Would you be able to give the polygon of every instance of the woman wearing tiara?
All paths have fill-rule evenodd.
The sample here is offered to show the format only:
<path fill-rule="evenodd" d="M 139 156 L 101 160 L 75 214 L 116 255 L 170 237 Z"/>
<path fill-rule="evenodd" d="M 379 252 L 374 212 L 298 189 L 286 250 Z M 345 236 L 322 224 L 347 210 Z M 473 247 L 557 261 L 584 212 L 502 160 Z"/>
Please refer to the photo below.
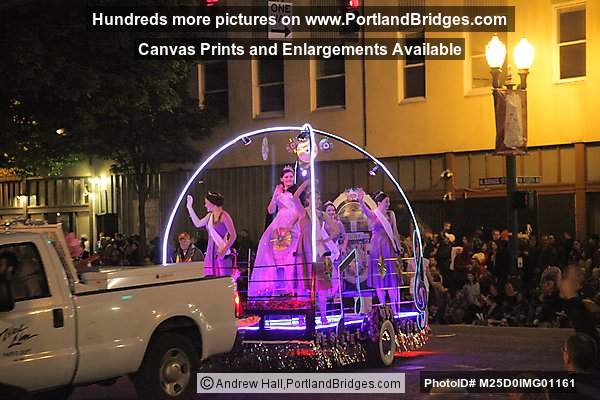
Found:
<path fill-rule="evenodd" d="M 333 261 L 340 261 L 343 255 L 346 253 L 349 241 L 343 224 L 337 214 L 337 209 L 334 203 L 329 201 L 324 204 L 323 209 L 325 215 L 323 227 L 329 239 L 333 243 L 336 245 L 338 252 L 338 257 L 333 257 Z M 336 255 L 332 253 L 332 257 Z"/>
<path fill-rule="evenodd" d="M 224 202 L 224 198 L 221 194 L 214 192 L 208 192 L 205 198 L 205 207 L 208 213 L 201 220 L 193 209 L 193 196 L 187 195 L 187 209 L 191 219 L 196 228 L 200 228 L 205 227 L 208 232 L 208 243 L 204 261 L 204 267 L 205 275 L 211 275 L 222 276 L 231 275 L 233 271 L 233 266 L 231 253 L 230 249 L 236 238 L 236 232 L 232 218 L 223 208 Z"/>
<path fill-rule="evenodd" d="M 395 214 L 389 209 L 390 203 L 390 198 L 383 192 L 378 192 L 374 197 L 377 207 L 372 211 L 364 202 L 365 191 L 361 190 L 358 193 L 358 201 L 363 211 L 366 215 L 369 221 L 372 231 L 369 248 L 369 280 L 370 286 L 376 289 L 377 296 L 380 304 L 384 304 L 386 299 L 386 291 L 389 296 L 392 308 L 395 312 L 399 312 L 399 295 L 398 284 L 402 284 L 402 277 L 397 275 L 396 268 L 397 263 L 396 259 L 400 254 L 401 249 L 399 235 L 397 228 Z"/>
<path fill-rule="evenodd" d="M 338 293 L 340 281 L 338 267 L 343 260 L 347 250 L 349 240 L 343 224 L 337 214 L 337 209 L 333 202 L 327 201 L 322 208 L 322 216 L 320 225 L 321 229 L 317 231 L 323 246 L 330 256 L 333 266 L 329 279 L 330 283 L 324 292 L 329 297 L 334 297 Z"/>
<path fill-rule="evenodd" d="M 294 185 L 295 172 L 289 165 L 282 170 L 280 177 L 280 183 L 276 186 L 267 208 L 269 214 L 277 213 L 263 234 L 259 243 L 248 290 L 250 296 L 272 296 L 276 294 L 296 294 L 304 288 L 304 281 L 296 276 L 297 267 L 304 262 L 301 248 L 301 232 L 299 221 L 305 212 L 299 199 L 309 183 L 308 179 L 299 186 Z"/>
<path fill-rule="evenodd" d="M 328 218 L 320 208 L 321 202 L 319 191 L 315 193 L 316 221 L 316 248 L 317 252 L 314 267 L 315 288 L 317 301 L 319 306 L 320 320 L 323 325 L 328 324 L 327 313 L 327 300 L 337 289 L 337 273 L 331 262 L 335 260 L 339 255 L 339 251 L 337 246 L 329 237 L 324 227 Z M 302 272 L 312 280 L 312 270 L 309 266 L 313 266 L 312 262 L 312 217 L 311 196 L 306 195 L 305 212 L 304 216 L 300 221 L 303 247 L 307 266 Z"/>

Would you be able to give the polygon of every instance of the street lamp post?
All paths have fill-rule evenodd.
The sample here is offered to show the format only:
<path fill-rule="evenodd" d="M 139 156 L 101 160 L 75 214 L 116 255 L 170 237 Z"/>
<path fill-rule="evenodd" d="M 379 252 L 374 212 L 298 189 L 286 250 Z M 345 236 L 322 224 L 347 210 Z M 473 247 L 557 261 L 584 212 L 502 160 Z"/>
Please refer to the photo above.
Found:
<path fill-rule="evenodd" d="M 524 36 L 515 47 L 513 57 L 519 72 L 520 82 L 517 89 L 513 89 L 514 85 L 510 80 L 510 74 L 504 83 L 501 79 L 502 67 L 506 58 L 506 47 L 495 34 L 486 47 L 486 59 L 491 70 L 492 80 L 492 91 L 496 121 L 497 135 L 502 131 L 503 135 L 507 135 L 506 128 L 507 111 L 506 106 L 506 95 L 515 93 L 519 95 L 519 99 L 523 99 L 526 110 L 526 101 L 527 77 L 533 60 L 534 52 L 533 47 Z M 507 146 L 502 152 L 505 156 L 506 167 L 507 215 L 507 227 L 512 234 L 509 238 L 509 273 L 514 274 L 517 270 L 518 238 L 518 216 L 515 201 L 517 190 L 517 179 L 516 154 L 522 154 L 526 152 L 526 137 L 521 133 L 523 140 L 520 145 L 513 147 Z M 525 110 L 521 116 L 522 125 L 521 132 L 526 132 L 527 120 L 527 115 Z M 499 151 L 497 143 L 496 150 Z"/>

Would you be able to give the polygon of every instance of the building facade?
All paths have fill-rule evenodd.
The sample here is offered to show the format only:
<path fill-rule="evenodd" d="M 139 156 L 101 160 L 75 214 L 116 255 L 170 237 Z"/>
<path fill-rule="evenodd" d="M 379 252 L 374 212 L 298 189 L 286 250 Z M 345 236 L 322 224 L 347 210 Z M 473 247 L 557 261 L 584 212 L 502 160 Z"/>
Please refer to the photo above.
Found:
<path fill-rule="evenodd" d="M 206 148 L 236 134 L 264 127 L 310 122 L 313 126 L 342 135 L 389 163 L 425 221 L 437 228 L 442 219 L 450 219 L 466 231 L 475 227 L 469 221 L 489 227 L 504 225 L 504 185 L 488 185 L 481 179 L 505 176 L 504 158 L 493 154 L 495 135 L 493 102 L 490 94 L 491 78 L 485 58 L 485 47 L 494 33 L 482 32 L 425 32 L 425 37 L 464 37 L 466 46 L 465 60 L 322 60 L 234 60 L 198 66 L 198 90 L 200 103 L 208 107 L 215 102 L 214 82 L 224 82 L 218 101 L 224 111 L 224 121 Z M 535 47 L 535 59 L 528 81 L 528 154 L 517 158 L 518 176 L 536 177 L 533 184 L 519 186 L 520 190 L 536 191 L 538 197 L 537 206 L 521 212 L 521 223 L 534 223 L 540 233 L 569 231 L 583 237 L 592 232 L 600 232 L 599 192 L 600 188 L 600 119 L 594 113 L 600 94 L 600 27 L 592 22 L 600 20 L 600 3 L 592 1 L 534 0 L 498 1 L 491 0 L 439 1 L 362 2 L 366 5 L 458 5 L 481 6 L 506 5 L 515 6 L 515 32 L 498 33 L 508 50 L 506 68 L 513 64 L 512 47 L 525 35 Z M 335 170 L 340 165 L 338 182 L 356 183 L 356 170 L 365 168 L 358 159 L 349 169 L 347 160 L 357 156 L 339 150 L 326 156 Z M 219 167 L 230 168 L 265 165 L 258 150 L 230 156 Z M 439 178 L 446 168 L 454 173 L 451 179 Z M 396 35 L 415 38 L 422 34 L 409 32 Z M 330 3 L 312 1 L 310 5 Z M 267 200 L 269 193 L 260 193 Z"/>
<path fill-rule="evenodd" d="M 201 106 L 219 110 L 223 118 L 208 141 L 198 144 L 205 155 L 236 135 L 264 127 L 310 123 L 315 127 L 343 136 L 384 160 L 399 179 L 420 218 L 434 229 L 439 229 L 442 220 L 449 219 L 465 234 L 481 225 L 487 228 L 505 226 L 505 186 L 488 184 L 484 179 L 505 176 L 504 157 L 494 155 L 495 133 L 493 101 L 490 93 L 491 79 L 485 58 L 485 47 L 493 32 L 409 32 L 378 34 L 388 37 L 459 37 L 465 39 L 465 60 L 367 60 L 331 59 L 286 60 L 280 59 L 223 60 L 199 64 L 190 85 Z M 517 159 L 518 176 L 530 177 L 535 183 L 520 185 L 519 190 L 535 191 L 537 199 L 533 207 L 520 211 L 520 223 L 532 223 L 540 234 L 571 232 L 582 238 L 591 233 L 600 233 L 600 117 L 596 114 L 600 97 L 600 24 L 600 1 L 529 0 L 375 1 L 363 1 L 363 5 L 463 5 L 476 6 L 507 5 L 515 7 L 516 23 L 515 32 L 499 33 L 508 50 L 506 68 L 513 63 L 512 49 L 524 34 L 535 47 L 535 59 L 528 81 L 528 154 Z M 200 197 L 205 189 L 222 191 L 239 228 L 247 228 L 256 238 L 265 225 L 263 212 L 277 178 L 277 165 L 288 162 L 283 155 L 263 160 L 259 143 L 219 159 L 207 173 L 206 183 L 193 189 Z M 369 163 L 341 147 L 323 156 L 320 170 L 326 187 L 324 197 L 331 197 L 349 187 L 386 188 L 386 183 L 368 175 Z M 153 224 L 160 230 L 180 187 L 190 171 L 163 172 L 157 179 L 156 203 Z M 128 200 L 116 211 L 120 231 L 135 230 L 129 209 L 132 203 Z M 6 189 L 10 182 L 2 182 L 1 213 L 6 214 L 6 204 L 14 203 Z M 303 0 L 293 4 L 317 6 L 337 4 L 337 0 Z M 191 229 L 183 212 L 177 219 L 176 229 Z M 108 192 L 130 193 L 119 183 Z M 444 170 L 452 171 L 451 177 L 442 177 Z"/>

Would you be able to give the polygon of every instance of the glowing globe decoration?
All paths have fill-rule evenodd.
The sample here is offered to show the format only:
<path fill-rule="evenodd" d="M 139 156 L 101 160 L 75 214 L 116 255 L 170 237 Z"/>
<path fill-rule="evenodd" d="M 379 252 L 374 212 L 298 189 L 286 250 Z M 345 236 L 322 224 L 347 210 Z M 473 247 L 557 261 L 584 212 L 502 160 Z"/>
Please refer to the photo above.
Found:
<path fill-rule="evenodd" d="M 400 198 L 404 204 L 408 223 L 411 227 L 414 253 L 414 279 L 411 279 L 411 291 L 414 295 L 414 306 L 419 316 L 417 323 L 422 330 L 426 325 L 427 289 L 424 282 L 422 243 L 418 222 L 411 205 L 398 181 L 385 164 L 361 147 L 339 135 L 333 133 L 312 128 L 308 123 L 302 126 L 279 126 L 260 129 L 238 135 L 213 151 L 197 168 L 189 177 L 176 198 L 166 224 L 162 239 L 162 263 L 167 266 L 169 257 L 169 244 L 177 234 L 174 228 L 176 216 L 185 209 L 185 198 L 195 184 L 201 179 L 211 182 L 216 180 L 206 179 L 205 175 L 219 167 L 219 163 L 231 153 L 247 151 L 252 148 L 251 139 L 257 138 L 262 150 L 263 160 L 265 155 L 270 156 L 274 172 L 273 187 L 279 178 L 278 168 L 283 165 L 292 164 L 297 161 L 300 174 L 303 170 L 308 172 L 309 185 L 305 193 L 310 196 L 310 208 L 307 209 L 311 216 L 310 226 L 311 230 L 310 245 L 312 252 L 312 263 L 316 263 L 318 254 L 317 247 L 317 229 L 321 229 L 317 217 L 320 207 L 317 203 L 317 193 L 329 193 L 326 189 L 317 187 L 317 182 L 322 185 L 324 181 L 318 177 L 315 165 L 319 157 L 319 152 L 328 153 L 338 146 L 349 147 L 358 153 L 359 157 L 367 159 L 374 167 L 374 171 L 382 174 L 389 180 L 390 186 L 395 189 L 395 193 L 388 193 L 391 197 Z M 284 248 L 290 245 L 293 238 L 290 231 L 279 230 L 269 239 L 279 248 Z M 193 205 L 199 212 L 201 207 L 200 199 Z M 243 197 L 245 193 L 241 192 L 236 194 Z M 290 133 L 294 134 L 294 139 L 290 139 Z M 264 210 L 264 206 L 260 204 L 260 210 Z M 269 202 L 265 197 L 265 205 Z M 349 201 L 354 200 L 348 196 Z M 271 151 L 267 153 L 269 146 Z"/>
<path fill-rule="evenodd" d="M 304 164 L 308 164 L 311 159 L 310 154 L 311 144 L 310 140 L 304 140 L 299 142 L 296 149 L 296 153 L 299 161 Z M 313 154 L 311 158 L 316 159 L 318 152 L 318 146 L 313 146 Z"/>
<path fill-rule="evenodd" d="M 319 142 L 319 148 L 322 152 L 327 153 L 331 152 L 333 149 L 333 145 L 329 138 L 322 138 Z"/>

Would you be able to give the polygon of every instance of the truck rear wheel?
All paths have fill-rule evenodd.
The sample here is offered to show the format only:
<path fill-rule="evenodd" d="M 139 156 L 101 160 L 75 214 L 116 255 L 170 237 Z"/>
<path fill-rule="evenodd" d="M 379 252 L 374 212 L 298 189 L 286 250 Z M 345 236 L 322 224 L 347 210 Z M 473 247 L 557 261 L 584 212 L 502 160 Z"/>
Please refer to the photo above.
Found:
<path fill-rule="evenodd" d="M 199 360 L 198 351 L 187 337 L 174 332 L 164 332 L 153 338 L 149 346 L 139 371 L 134 375 L 133 380 L 139 399 L 158 400 L 175 399 L 179 400 L 192 399 L 196 393 L 195 377 L 199 367 Z"/>

